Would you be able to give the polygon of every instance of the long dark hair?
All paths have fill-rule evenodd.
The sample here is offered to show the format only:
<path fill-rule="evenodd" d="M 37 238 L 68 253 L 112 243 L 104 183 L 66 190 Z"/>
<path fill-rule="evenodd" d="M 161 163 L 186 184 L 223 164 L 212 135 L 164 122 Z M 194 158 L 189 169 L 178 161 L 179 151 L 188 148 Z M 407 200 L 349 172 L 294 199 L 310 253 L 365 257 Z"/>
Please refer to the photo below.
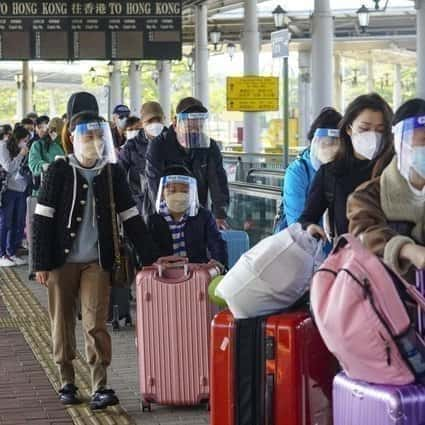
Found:
<path fill-rule="evenodd" d="M 11 157 L 13 158 L 17 156 L 19 154 L 20 150 L 19 145 L 19 141 L 28 137 L 29 139 L 30 134 L 28 130 L 27 130 L 22 126 L 17 126 L 14 131 L 13 130 L 12 136 L 7 142 L 7 148 Z"/>
<path fill-rule="evenodd" d="M 380 151 L 377 157 L 374 161 L 374 169 L 371 176 L 378 176 L 389 163 L 394 155 L 394 150 L 392 132 L 392 123 L 393 113 L 391 108 L 387 102 L 377 93 L 369 93 L 371 94 L 362 95 L 353 100 L 348 106 L 344 115 L 339 125 L 342 144 L 341 149 L 336 159 L 347 163 L 354 155 L 354 150 L 352 144 L 351 137 L 347 131 L 355 120 L 364 110 L 369 109 L 383 114 L 384 124 L 383 143 Z"/>

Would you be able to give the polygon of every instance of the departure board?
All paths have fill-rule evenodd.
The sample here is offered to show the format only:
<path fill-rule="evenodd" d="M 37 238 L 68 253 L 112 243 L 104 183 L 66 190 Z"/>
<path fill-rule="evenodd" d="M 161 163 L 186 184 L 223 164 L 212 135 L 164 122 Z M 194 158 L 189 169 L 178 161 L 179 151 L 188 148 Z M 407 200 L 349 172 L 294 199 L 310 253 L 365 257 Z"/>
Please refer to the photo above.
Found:
<path fill-rule="evenodd" d="M 130 1 L 126 0 L 114 1 L 76 1 L 72 0 L 58 1 L 21 1 L 0 1 L 0 60 L 77 60 L 81 59 L 134 60 L 148 59 L 159 60 L 182 59 L 182 0 L 174 1 Z"/>

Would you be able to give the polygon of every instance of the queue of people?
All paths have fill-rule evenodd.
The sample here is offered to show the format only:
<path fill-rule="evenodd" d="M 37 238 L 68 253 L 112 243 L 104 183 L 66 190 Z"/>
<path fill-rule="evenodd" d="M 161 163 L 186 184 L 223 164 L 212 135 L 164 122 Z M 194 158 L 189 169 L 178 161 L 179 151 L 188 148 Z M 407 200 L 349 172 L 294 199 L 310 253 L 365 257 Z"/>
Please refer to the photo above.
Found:
<path fill-rule="evenodd" d="M 218 143 L 208 135 L 208 109 L 198 100 L 189 96 L 179 102 L 171 125 L 167 126 L 164 112 L 158 102 L 147 102 L 141 107 L 140 118 L 131 116 L 128 106 L 119 105 L 114 109 L 112 126 L 100 116 L 96 99 L 88 93 L 76 93 L 69 99 L 66 119 L 28 116 L 13 128 L 7 125 L 0 126 L 1 203 L 0 212 L 0 267 L 20 265 L 24 262 L 17 254 L 27 231 L 33 263 L 29 270 L 41 284 L 48 288 L 49 312 L 52 325 L 53 355 L 61 376 L 60 400 L 65 404 L 80 403 L 72 363 L 75 356 L 75 326 L 77 298 L 81 299 L 82 317 L 88 363 L 91 369 L 92 391 L 91 408 L 101 409 L 119 402 L 115 392 L 107 384 L 107 369 L 111 360 L 111 341 L 106 326 L 111 278 L 115 269 L 116 251 L 114 243 L 118 226 L 112 211 L 116 212 L 136 255 L 139 267 L 150 265 L 160 257 L 172 255 L 188 257 L 190 262 L 203 263 L 214 260 L 227 268 L 227 248 L 220 231 L 228 228 L 226 213 L 230 198 L 227 179 Z M 419 99 L 408 101 L 393 114 L 389 105 L 377 93 L 357 97 L 342 115 L 333 108 L 324 108 L 312 124 L 308 136 L 309 147 L 289 166 L 285 176 L 278 232 L 297 221 L 313 236 L 329 241 L 349 231 L 359 237 L 364 245 L 401 273 L 408 275 L 414 267 L 425 268 L 425 237 L 424 216 L 425 194 L 425 100 Z M 25 228 L 27 197 L 33 201 L 28 204 L 27 224 Z"/>

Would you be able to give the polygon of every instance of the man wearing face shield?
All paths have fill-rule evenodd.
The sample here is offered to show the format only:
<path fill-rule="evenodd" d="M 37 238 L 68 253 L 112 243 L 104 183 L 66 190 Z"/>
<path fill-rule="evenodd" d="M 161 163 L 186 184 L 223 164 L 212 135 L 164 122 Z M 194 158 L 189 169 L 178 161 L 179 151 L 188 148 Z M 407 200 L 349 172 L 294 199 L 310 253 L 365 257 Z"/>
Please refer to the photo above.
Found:
<path fill-rule="evenodd" d="M 211 259 L 220 262 L 223 266 L 227 266 L 227 246 L 218 229 L 211 212 L 199 205 L 196 179 L 192 177 L 186 168 L 179 166 L 167 168 L 165 175 L 161 178 L 156 203 L 156 212 L 148 217 L 148 226 L 151 234 L 155 235 L 155 239 L 159 245 L 161 257 L 173 255 L 187 257 L 190 263 L 206 263 Z"/>
<path fill-rule="evenodd" d="M 219 228 L 223 229 L 227 227 L 226 218 L 226 213 L 229 202 L 229 192 L 226 172 L 223 167 L 222 156 L 217 144 L 208 134 L 208 111 L 199 100 L 190 97 L 181 100 L 177 106 L 175 118 L 172 125 L 164 136 L 157 139 L 149 145 L 147 153 L 146 174 L 148 180 L 151 202 L 156 198 L 160 179 L 167 167 L 174 165 L 181 165 L 189 169 L 197 181 L 199 199 L 202 206 L 207 207 L 209 191 L 212 203 L 212 210 Z"/>
<path fill-rule="evenodd" d="M 131 195 L 123 170 L 116 163 L 115 151 L 109 125 L 94 112 L 80 112 L 72 117 L 69 126 L 74 153 L 57 160 L 50 165 L 42 181 L 33 222 L 33 258 L 37 281 L 48 288 L 49 313 L 52 325 L 53 357 L 59 368 L 62 387 L 59 392 L 61 401 L 65 404 L 76 404 L 80 402 L 75 385 L 75 376 L 72 362 L 75 357 L 75 327 L 77 298 L 81 298 L 82 320 L 86 345 L 86 355 L 91 371 L 93 394 L 90 403 L 92 409 L 101 409 L 119 402 L 113 390 L 107 388 L 107 369 L 111 360 L 111 340 L 106 328 L 108 312 L 112 269 L 114 265 L 114 252 L 110 189 L 111 175 L 115 207 L 128 238 L 133 244 L 144 266 L 157 259 L 156 249 Z"/>
<path fill-rule="evenodd" d="M 125 105 L 120 104 L 114 107 L 112 117 L 113 123 L 112 134 L 115 148 L 119 148 L 126 142 L 125 127 L 127 118 L 130 116 L 130 109 Z"/>
<path fill-rule="evenodd" d="M 140 213 L 145 216 L 150 215 L 153 211 L 153 206 L 150 201 L 146 177 L 145 176 L 146 154 L 150 142 L 165 133 L 166 129 L 164 125 L 165 117 L 161 105 L 157 102 L 151 101 L 143 104 L 140 112 L 142 128 L 137 131 L 130 140 L 128 140 L 119 152 L 119 163 L 127 173 L 131 191 L 136 202 Z"/>
<path fill-rule="evenodd" d="M 386 263 L 413 282 L 414 278 L 412 274 L 413 268 L 425 269 L 425 112 L 425 99 L 413 99 L 402 105 L 395 114 L 393 122 L 393 130 L 396 155 L 391 163 L 386 167 L 381 176 L 359 187 L 350 197 L 347 204 L 350 232 L 360 237 L 364 245 L 376 254 L 382 257 Z"/>

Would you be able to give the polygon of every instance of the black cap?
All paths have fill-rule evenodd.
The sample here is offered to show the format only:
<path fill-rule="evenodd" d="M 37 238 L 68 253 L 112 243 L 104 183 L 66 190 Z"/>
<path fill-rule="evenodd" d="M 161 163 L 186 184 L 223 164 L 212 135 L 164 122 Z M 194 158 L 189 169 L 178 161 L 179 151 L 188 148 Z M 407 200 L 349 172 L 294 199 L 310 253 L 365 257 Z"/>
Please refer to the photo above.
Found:
<path fill-rule="evenodd" d="M 128 117 L 129 116 L 131 111 L 130 110 L 127 105 L 120 104 L 116 106 L 115 107 L 113 110 L 113 114 L 115 114 L 121 117 L 122 116 Z"/>
<path fill-rule="evenodd" d="M 169 166 L 164 170 L 163 177 L 173 175 L 179 175 L 184 176 L 193 177 L 193 175 L 190 170 L 186 167 L 182 165 L 178 164 L 174 164 L 176 165 L 171 165 Z"/>
<path fill-rule="evenodd" d="M 176 112 L 177 114 L 187 112 L 200 112 L 205 113 L 209 111 L 204 107 L 204 106 L 201 101 L 193 97 L 186 97 L 186 98 L 181 99 L 176 108 Z"/>
<path fill-rule="evenodd" d="M 99 110 L 98 104 L 96 98 L 91 94 L 87 92 L 79 92 L 72 94 L 68 101 L 67 108 L 67 119 L 70 121 L 74 115 L 80 112 L 85 111 L 89 111 L 98 114 Z"/>

